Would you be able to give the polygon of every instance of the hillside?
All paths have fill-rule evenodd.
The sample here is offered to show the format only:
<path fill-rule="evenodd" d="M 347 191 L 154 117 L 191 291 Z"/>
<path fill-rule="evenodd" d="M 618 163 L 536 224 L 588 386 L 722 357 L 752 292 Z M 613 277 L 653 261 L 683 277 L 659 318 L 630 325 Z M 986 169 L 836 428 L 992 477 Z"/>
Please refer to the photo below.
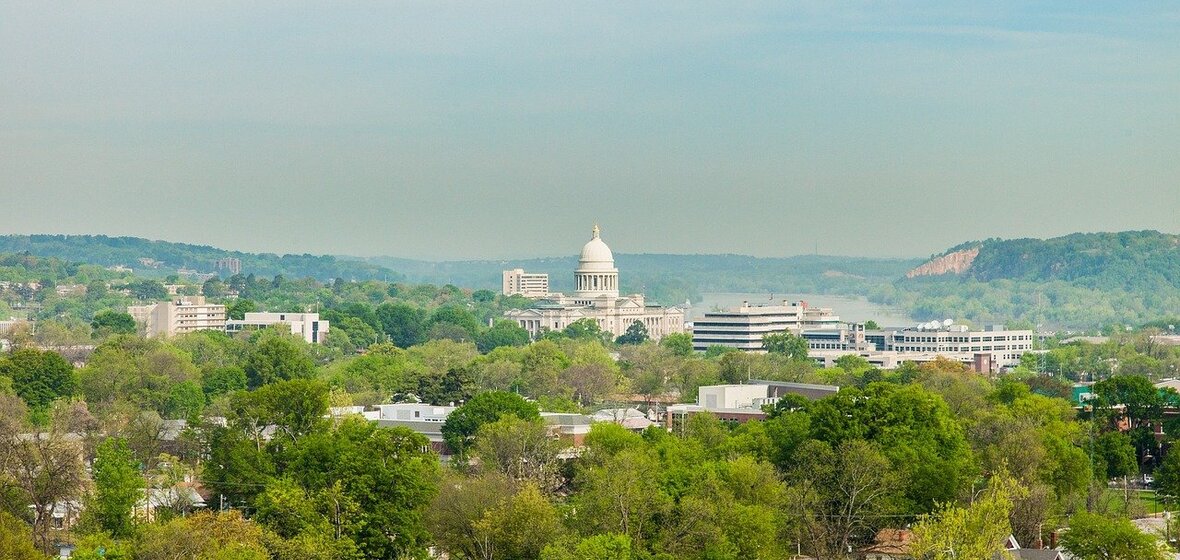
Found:
<path fill-rule="evenodd" d="M 1050 239 L 995 239 L 961 244 L 912 269 L 889 289 L 878 289 L 869 299 L 903 307 L 920 319 L 953 316 L 979 321 L 1019 321 L 1076 327 L 1094 327 L 1116 322 L 1137 324 L 1180 312 L 1180 236 L 1151 231 L 1110 233 L 1078 233 Z"/>
<path fill-rule="evenodd" d="M 1168 288 L 1180 288 L 1180 236 L 1151 231 L 1110 233 L 1080 233 L 1049 239 L 990 240 L 965 244 L 951 250 L 910 272 L 909 277 L 954 274 L 985 282 L 1004 279 L 1049 282 L 1058 280 L 1089 288 L 1138 290 Z M 937 265 L 949 260 L 961 263 L 958 267 L 952 266 L 940 272 Z"/>
<path fill-rule="evenodd" d="M 110 266 L 124 266 L 132 268 L 139 275 L 164 277 L 182 268 L 204 273 L 214 272 L 217 259 L 236 258 L 240 260 L 242 274 L 271 277 L 279 275 L 289 278 L 313 278 L 321 280 L 340 278 L 351 280 L 379 279 L 400 280 L 400 276 L 389 269 L 373 264 L 337 258 L 332 256 L 260 254 L 226 250 L 207 246 L 151 240 L 133 237 L 111 237 L 100 235 L 0 235 L 0 253 L 27 253 L 33 256 L 58 258 L 65 261 Z M 144 264 L 141 259 L 148 259 L 151 264 Z M 229 272 L 221 271 L 222 276 L 229 276 Z"/>

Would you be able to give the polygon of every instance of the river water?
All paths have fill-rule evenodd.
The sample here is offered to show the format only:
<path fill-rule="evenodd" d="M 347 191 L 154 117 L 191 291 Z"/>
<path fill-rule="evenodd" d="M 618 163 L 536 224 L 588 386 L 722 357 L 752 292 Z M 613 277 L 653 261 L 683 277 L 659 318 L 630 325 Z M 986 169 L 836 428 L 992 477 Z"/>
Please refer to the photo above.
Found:
<path fill-rule="evenodd" d="M 706 312 L 740 306 L 743 301 L 747 301 L 752 305 L 782 305 L 783 300 L 792 301 L 805 301 L 809 306 L 828 307 L 844 321 L 859 322 L 873 320 L 883 327 L 899 327 L 910 326 L 918 322 L 901 310 L 870 302 L 863 297 L 814 294 L 727 293 L 703 293 L 701 302 L 692 305 L 688 315 L 693 320 L 703 317 Z"/>

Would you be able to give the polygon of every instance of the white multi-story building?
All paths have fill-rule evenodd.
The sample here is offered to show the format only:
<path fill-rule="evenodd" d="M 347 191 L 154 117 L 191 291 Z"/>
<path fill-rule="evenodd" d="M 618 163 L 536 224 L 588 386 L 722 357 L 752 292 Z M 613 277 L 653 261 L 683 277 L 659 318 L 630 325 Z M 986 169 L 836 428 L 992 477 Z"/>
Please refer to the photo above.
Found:
<path fill-rule="evenodd" d="M 242 320 L 229 320 L 225 322 L 225 331 L 230 334 L 246 330 L 262 329 L 275 325 L 283 324 L 288 326 L 291 334 L 301 336 L 307 343 L 318 344 L 323 342 L 329 330 L 329 322 L 325 320 L 320 320 L 318 313 L 285 313 L 263 312 L 246 312 Z"/>
<path fill-rule="evenodd" d="M 561 330 L 577 320 L 589 318 L 597 322 L 601 330 L 619 337 L 636 321 L 644 325 L 650 338 L 657 340 L 668 334 L 684 332 L 684 311 L 680 308 L 646 303 L 643 294 L 619 296 L 619 270 L 615 267 L 612 250 L 600 239 L 600 230 L 596 225 L 592 232 L 592 239 L 583 247 L 575 274 L 575 292 L 572 296 L 556 293 L 526 309 L 507 311 L 505 317 L 516 322 L 535 337 L 547 330 Z"/>
<path fill-rule="evenodd" d="M 206 303 L 205 296 L 179 296 L 167 302 L 128 307 L 128 313 L 138 322 L 144 325 L 146 337 L 168 337 L 200 330 L 224 330 L 226 323 L 226 309 L 224 305 Z"/>
<path fill-rule="evenodd" d="M 902 354 L 913 353 L 940 354 L 948 357 L 957 356 L 963 358 L 980 354 L 990 355 L 992 364 L 998 367 L 1013 367 L 1019 364 L 1020 356 L 1033 349 L 1034 332 L 1030 330 L 1008 330 L 1002 325 L 991 325 L 982 330 L 974 331 L 965 325 L 950 324 L 945 326 L 936 326 L 932 323 L 920 329 L 913 328 L 891 331 L 867 331 L 865 335 L 866 340 L 877 345 L 878 349 Z"/>
<path fill-rule="evenodd" d="M 543 298 L 549 296 L 549 276 L 545 273 L 528 273 L 520 268 L 503 271 L 503 295 L 507 296 L 518 295 L 531 298 Z"/>
<path fill-rule="evenodd" d="M 757 352 L 763 351 L 763 336 L 787 332 L 797 335 L 808 329 L 838 329 L 842 327 L 841 321 L 831 308 L 809 306 L 805 301 L 794 302 L 784 301 L 782 305 L 750 305 L 746 301 L 739 307 L 724 311 L 709 312 L 693 323 L 693 347 L 700 352 L 711 346 L 716 345 Z"/>

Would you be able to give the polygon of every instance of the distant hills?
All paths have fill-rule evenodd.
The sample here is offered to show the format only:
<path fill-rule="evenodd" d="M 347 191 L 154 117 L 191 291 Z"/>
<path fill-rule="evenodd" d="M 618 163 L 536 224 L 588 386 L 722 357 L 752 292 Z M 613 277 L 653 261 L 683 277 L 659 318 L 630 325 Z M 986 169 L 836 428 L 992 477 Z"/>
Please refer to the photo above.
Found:
<path fill-rule="evenodd" d="M 700 300 L 701 294 L 711 292 L 785 293 L 818 293 L 865 296 L 871 301 L 897 307 L 920 320 L 952 318 L 980 323 L 1003 322 L 1090 329 L 1113 323 L 1140 324 L 1168 317 L 1180 317 L 1180 236 L 1152 231 L 1082 233 L 1047 239 L 992 239 L 963 243 L 929 259 L 887 259 L 809 255 L 781 258 L 758 258 L 740 255 L 615 254 L 624 293 L 645 292 L 651 300 L 669 304 Z M 549 274 L 554 291 L 571 291 L 576 257 L 435 262 L 388 257 L 254 254 L 198 245 L 96 235 L 0 235 L 0 253 L 22 253 L 106 266 L 124 265 L 150 277 L 174 274 L 179 267 L 211 273 L 218 258 L 239 258 L 243 274 L 299 278 L 396 281 L 499 290 L 502 271 L 511 267 Z M 145 268 L 140 258 L 160 263 L 154 268 Z"/>
<path fill-rule="evenodd" d="M 162 276 L 175 273 L 180 267 L 204 273 L 215 272 L 215 262 L 220 259 L 235 258 L 240 260 L 242 274 L 272 277 L 279 274 L 289 278 L 313 278 L 323 281 L 338 278 L 362 280 L 373 279 L 403 280 L 402 276 L 384 267 L 354 260 L 339 259 L 333 256 L 260 254 L 226 250 L 208 246 L 150 240 L 136 237 L 110 237 L 101 235 L 0 235 L 0 253 L 28 253 L 36 256 L 57 258 L 65 261 L 110 266 L 125 266 L 134 269 L 137 274 L 148 276 Z M 140 259 L 147 259 L 151 264 L 144 264 Z M 222 276 L 229 276 L 229 272 L 221 271 Z"/>
<path fill-rule="evenodd" d="M 1042 282 L 1065 281 L 1083 287 L 1098 289 L 1152 290 L 1180 288 L 1180 236 L 1152 231 L 1129 231 L 1114 233 L 1078 233 L 1050 239 L 994 239 L 963 244 L 952 249 L 910 272 L 907 277 L 955 275 L 985 282 L 1004 279 Z"/>
<path fill-rule="evenodd" d="M 759 258 L 734 254 L 711 255 L 630 254 L 615 253 L 622 291 L 629 293 L 643 292 L 651 299 L 668 304 L 681 303 L 686 300 L 699 301 L 701 293 L 716 292 L 865 294 L 871 286 L 892 282 L 920 263 L 920 259 L 887 259 L 810 255 L 780 258 Z M 502 285 L 502 270 L 519 267 L 531 272 L 548 273 L 553 291 L 569 291 L 573 289 L 573 272 L 577 265 L 577 257 L 508 260 L 429 262 L 386 257 L 367 258 L 367 262 L 391 268 L 405 275 L 408 281 L 496 289 Z"/>
<path fill-rule="evenodd" d="M 1180 236 L 1152 231 L 1129 231 L 1113 233 L 1080 233 L 1047 239 L 992 239 L 961 244 L 912 269 L 890 289 L 871 294 L 870 299 L 903 307 L 921 319 L 951 316 L 983 321 L 1020 319 L 1029 322 L 1091 328 L 1116 322 L 1138 324 L 1166 317 L 1180 316 Z"/>

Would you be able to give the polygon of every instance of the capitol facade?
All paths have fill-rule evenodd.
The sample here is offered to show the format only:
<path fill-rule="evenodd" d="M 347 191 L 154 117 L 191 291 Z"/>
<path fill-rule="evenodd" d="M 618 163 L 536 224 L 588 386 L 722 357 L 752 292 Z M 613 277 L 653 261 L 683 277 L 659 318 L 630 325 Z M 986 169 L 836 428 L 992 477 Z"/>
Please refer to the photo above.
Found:
<path fill-rule="evenodd" d="M 505 317 L 516 322 L 535 338 L 546 330 L 559 331 L 578 320 L 588 318 L 595 320 L 602 330 L 616 337 L 622 335 L 637 320 L 646 327 L 650 338 L 657 340 L 668 334 L 685 332 L 684 309 L 645 303 L 644 294 L 619 296 L 619 271 L 615 266 L 612 250 L 601 240 L 599 227 L 595 225 L 590 240 L 582 249 L 575 275 L 575 291 L 573 295 L 551 294 L 527 309 L 511 310 L 505 313 Z"/>

